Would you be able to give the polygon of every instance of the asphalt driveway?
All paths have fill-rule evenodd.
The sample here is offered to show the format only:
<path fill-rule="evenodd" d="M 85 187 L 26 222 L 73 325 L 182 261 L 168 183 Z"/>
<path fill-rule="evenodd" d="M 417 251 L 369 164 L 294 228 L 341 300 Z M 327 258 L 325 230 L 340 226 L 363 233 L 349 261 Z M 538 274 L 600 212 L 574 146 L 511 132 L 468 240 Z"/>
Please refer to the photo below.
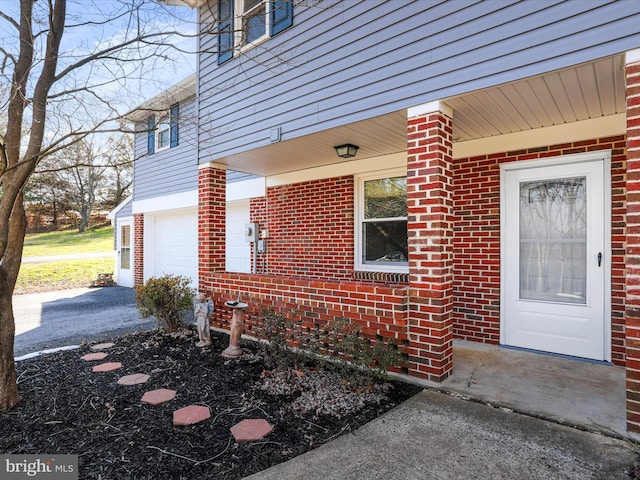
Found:
<path fill-rule="evenodd" d="M 157 326 L 157 320 L 140 319 L 135 302 L 135 291 L 130 288 L 114 286 L 101 288 L 83 288 L 32 294 L 16 295 L 12 298 L 16 325 L 15 348 L 15 357 L 46 349 L 79 344 L 85 341 L 93 341 L 117 336 L 126 333 L 151 329 Z"/>

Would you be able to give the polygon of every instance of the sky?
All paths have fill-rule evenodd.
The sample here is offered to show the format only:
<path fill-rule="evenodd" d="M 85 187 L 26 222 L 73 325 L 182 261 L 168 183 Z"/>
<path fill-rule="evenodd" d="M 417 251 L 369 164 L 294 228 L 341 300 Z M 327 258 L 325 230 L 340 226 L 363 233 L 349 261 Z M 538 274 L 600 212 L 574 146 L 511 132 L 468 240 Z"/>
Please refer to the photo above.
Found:
<path fill-rule="evenodd" d="M 96 111 L 106 99 L 121 113 L 128 111 L 172 85 L 194 73 L 196 68 L 196 11 L 185 7 L 169 7 L 152 0 L 67 0 L 66 26 L 61 45 L 58 72 L 92 52 L 129 39 L 139 31 L 158 31 L 177 30 L 187 37 L 175 35 L 169 38 L 167 43 L 159 49 L 162 55 L 141 67 L 139 61 L 119 62 L 108 60 L 79 69 L 54 86 L 53 92 L 71 91 L 91 85 L 93 95 L 76 94 L 64 101 L 64 108 L 68 114 L 78 118 L 96 116 Z M 3 59 L 2 50 L 16 54 L 18 42 L 16 29 L 4 19 L 0 18 L 0 64 Z M 19 4 L 18 0 L 0 0 L 0 12 L 17 20 Z M 48 2 L 37 1 L 34 6 L 41 19 Z M 7 86 L 11 80 L 11 69 L 6 69 L 0 79 Z M 138 7 L 136 19 L 124 14 L 133 6 Z M 33 69 L 36 74 L 43 63 L 41 52 Z M 131 58 L 135 58 L 137 51 L 131 48 L 126 54 Z M 37 50 L 42 51 L 43 42 L 36 42 Z M 106 22 L 107 18 L 120 17 L 113 21 Z M 52 100 L 51 107 L 53 111 L 56 100 Z M 63 102 L 59 102 L 57 107 L 62 108 Z M 35 81 L 29 86 L 33 90 Z"/>

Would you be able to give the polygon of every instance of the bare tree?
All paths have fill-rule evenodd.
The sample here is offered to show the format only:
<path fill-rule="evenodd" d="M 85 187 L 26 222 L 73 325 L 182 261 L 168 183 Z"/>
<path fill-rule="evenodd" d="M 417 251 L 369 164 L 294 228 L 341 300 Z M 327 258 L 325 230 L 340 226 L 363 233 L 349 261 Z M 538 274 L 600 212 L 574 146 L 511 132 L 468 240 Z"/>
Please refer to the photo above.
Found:
<path fill-rule="evenodd" d="M 104 161 L 107 166 L 106 175 L 107 179 L 106 184 L 106 189 L 103 197 L 99 200 L 102 207 L 110 210 L 116 207 L 131 194 L 133 179 L 133 135 L 111 135 L 107 142 L 106 149 L 103 153 Z"/>
<path fill-rule="evenodd" d="M 107 166 L 101 162 L 94 143 L 83 139 L 63 150 L 57 152 L 46 159 L 48 161 L 53 160 L 58 168 L 55 174 L 62 186 L 61 194 L 66 198 L 66 205 L 78 215 L 77 227 L 80 234 L 88 228 L 90 220 L 96 201 L 96 197 L 105 175 Z"/>
<path fill-rule="evenodd" d="M 25 187 L 25 200 L 29 217 L 40 219 L 46 216 L 54 230 L 58 225 L 58 219 L 64 213 L 72 217 L 80 233 L 84 232 L 90 225 L 91 216 L 99 209 L 111 210 L 122 202 L 130 193 L 133 179 L 132 163 L 133 147 L 131 134 L 115 133 L 109 135 L 103 144 L 98 146 L 96 138 L 82 140 L 43 159 Z M 29 224 L 30 229 L 35 225 Z"/>
<path fill-rule="evenodd" d="M 33 217 L 37 226 L 41 226 L 41 219 L 45 218 L 49 224 L 47 228 L 55 230 L 59 228 L 60 224 L 60 219 L 66 209 L 65 200 L 66 195 L 62 193 L 66 190 L 66 186 L 61 182 L 55 172 L 41 172 L 32 176 L 29 181 L 24 190 L 25 194 L 25 203 L 29 211 L 30 217 Z"/>
<path fill-rule="evenodd" d="M 12 297 L 20 266 L 27 224 L 24 203 L 24 187 L 42 159 L 84 139 L 89 133 L 116 131 L 122 127 L 116 122 L 123 118 L 124 109 L 139 103 L 137 99 L 125 98 L 127 90 L 144 92 L 152 82 L 151 72 L 161 71 L 153 62 L 177 57 L 185 31 L 189 31 L 189 25 L 176 16 L 189 14 L 189 9 L 181 8 L 172 10 L 151 0 L 124 0 L 116 2 L 79 2 L 74 6 L 72 0 L 21 0 L 0 4 L 0 27 L 4 40 L 0 48 L 0 75 L 3 85 L 11 86 L 5 91 L 0 88 L 2 110 L 6 110 L 6 122 L 0 122 L 0 264 L 0 412 L 11 409 L 19 400 L 14 357 L 15 325 L 12 304 Z M 68 46 L 63 41 L 63 34 L 72 34 L 79 31 L 73 38 L 86 38 L 83 42 Z M 92 32 L 102 32 L 105 37 L 89 41 L 86 31 L 90 27 Z M 139 78 L 137 86 L 124 81 Z M 179 28 L 172 27 L 178 21 Z"/>

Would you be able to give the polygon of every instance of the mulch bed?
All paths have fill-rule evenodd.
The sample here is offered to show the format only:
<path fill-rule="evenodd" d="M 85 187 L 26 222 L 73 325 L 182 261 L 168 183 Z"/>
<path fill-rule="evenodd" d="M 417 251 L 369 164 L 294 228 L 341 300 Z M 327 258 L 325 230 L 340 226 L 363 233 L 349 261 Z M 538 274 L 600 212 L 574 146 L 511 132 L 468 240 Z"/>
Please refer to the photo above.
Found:
<path fill-rule="evenodd" d="M 420 391 L 418 386 L 396 381 L 380 382 L 371 389 L 354 391 L 343 377 L 329 369 L 316 367 L 307 360 L 287 370 L 268 370 L 260 344 L 243 341 L 246 354 L 239 359 L 225 359 L 219 354 L 228 346 L 228 335 L 212 332 L 213 345 L 204 349 L 196 347 L 197 334 L 193 328 L 171 335 L 157 331 L 134 334 L 116 339 L 104 362 L 122 362 L 122 369 L 109 373 L 92 373 L 92 367 L 101 362 L 86 362 L 79 357 L 91 351 L 89 346 L 21 361 L 17 365 L 22 400 L 16 407 L 0 416 L 0 454 L 79 454 L 80 478 L 107 479 L 238 479 L 288 460 L 363 425 Z M 242 420 L 262 417 L 275 427 L 270 435 L 256 442 L 236 444 L 229 429 Z M 173 411 L 192 404 L 209 406 L 212 418 L 191 426 L 172 426 Z M 163 405 L 153 406 L 139 402 L 144 392 L 161 388 L 177 390 L 177 397 Z M 143 372 L 152 376 L 146 384 L 127 386 L 115 383 L 121 376 Z"/>

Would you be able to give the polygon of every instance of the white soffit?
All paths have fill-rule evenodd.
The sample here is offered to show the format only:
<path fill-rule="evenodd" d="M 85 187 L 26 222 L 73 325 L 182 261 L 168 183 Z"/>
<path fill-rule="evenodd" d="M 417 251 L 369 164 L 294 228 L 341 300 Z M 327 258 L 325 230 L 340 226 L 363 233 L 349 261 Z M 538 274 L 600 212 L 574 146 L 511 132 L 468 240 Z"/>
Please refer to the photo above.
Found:
<path fill-rule="evenodd" d="M 545 146 L 624 134 L 626 130 L 626 114 L 619 114 L 611 116 L 558 125 L 531 130 L 454 143 L 453 148 L 453 158 L 464 158 L 495 153 Z"/>

